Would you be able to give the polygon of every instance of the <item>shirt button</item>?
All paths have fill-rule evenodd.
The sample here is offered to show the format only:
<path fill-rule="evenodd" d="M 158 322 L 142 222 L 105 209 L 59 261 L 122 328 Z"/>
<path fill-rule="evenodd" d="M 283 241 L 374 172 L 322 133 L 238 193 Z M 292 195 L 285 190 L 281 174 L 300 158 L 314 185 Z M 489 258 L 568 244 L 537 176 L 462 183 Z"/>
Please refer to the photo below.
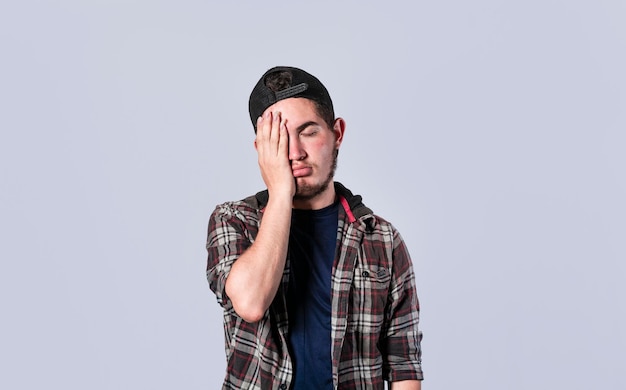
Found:
<path fill-rule="evenodd" d="M 279 389 L 282 390 L 286 390 L 287 388 L 287 384 L 283 383 L 279 386 Z"/>
<path fill-rule="evenodd" d="M 369 272 L 367 271 L 363 271 L 362 274 L 363 277 L 369 277 Z"/>

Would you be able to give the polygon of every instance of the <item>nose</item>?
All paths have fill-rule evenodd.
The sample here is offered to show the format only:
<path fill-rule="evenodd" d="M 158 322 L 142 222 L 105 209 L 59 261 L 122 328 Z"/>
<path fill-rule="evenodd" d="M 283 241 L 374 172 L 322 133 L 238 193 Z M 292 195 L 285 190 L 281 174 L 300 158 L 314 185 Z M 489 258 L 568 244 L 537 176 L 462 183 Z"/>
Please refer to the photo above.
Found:
<path fill-rule="evenodd" d="M 295 137 L 289 137 L 289 160 L 293 161 L 296 160 L 301 160 L 305 158 L 306 154 L 303 148 L 302 149 L 302 145 L 297 136 Z"/>

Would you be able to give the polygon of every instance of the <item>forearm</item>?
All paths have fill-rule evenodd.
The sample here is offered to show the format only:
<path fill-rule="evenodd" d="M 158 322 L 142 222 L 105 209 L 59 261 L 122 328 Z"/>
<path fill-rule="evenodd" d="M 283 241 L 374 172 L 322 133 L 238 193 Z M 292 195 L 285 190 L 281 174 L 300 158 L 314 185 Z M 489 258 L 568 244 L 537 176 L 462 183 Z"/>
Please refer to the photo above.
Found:
<path fill-rule="evenodd" d="M 234 263 L 227 279 L 225 289 L 236 313 L 245 320 L 249 322 L 254 322 L 261 319 L 274 298 L 282 278 L 287 254 L 292 205 L 291 198 L 287 196 L 270 196 L 257 236 L 253 244 Z"/>
<path fill-rule="evenodd" d="M 415 380 L 404 380 L 406 381 L 392 382 L 390 384 L 390 390 L 421 390 L 421 381 Z"/>

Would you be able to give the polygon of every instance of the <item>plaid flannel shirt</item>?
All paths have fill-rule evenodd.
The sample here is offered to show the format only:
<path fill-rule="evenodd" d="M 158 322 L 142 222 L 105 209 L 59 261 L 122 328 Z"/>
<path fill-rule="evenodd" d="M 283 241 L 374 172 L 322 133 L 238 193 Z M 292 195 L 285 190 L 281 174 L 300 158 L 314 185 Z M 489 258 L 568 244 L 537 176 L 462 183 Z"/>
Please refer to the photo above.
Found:
<path fill-rule="evenodd" d="M 421 334 L 418 330 L 419 306 L 411 260 L 401 236 L 394 227 L 362 204 L 360 196 L 356 196 L 336 181 L 335 186 L 340 202 L 336 254 L 333 266 L 331 284 L 331 307 L 332 371 L 334 387 L 338 389 L 384 389 L 384 381 L 423 380 L 421 366 Z M 288 324 L 286 295 L 289 281 L 289 258 L 287 259 L 281 283 L 272 304 L 260 321 L 250 324 L 236 314 L 225 290 L 226 279 L 234 262 L 254 242 L 268 197 L 267 190 L 240 201 L 225 203 L 217 206 L 210 218 L 207 243 L 208 256 L 207 275 L 210 287 L 223 309 L 227 371 L 222 389 L 289 389 L 292 382 L 293 368 L 288 349 Z"/>

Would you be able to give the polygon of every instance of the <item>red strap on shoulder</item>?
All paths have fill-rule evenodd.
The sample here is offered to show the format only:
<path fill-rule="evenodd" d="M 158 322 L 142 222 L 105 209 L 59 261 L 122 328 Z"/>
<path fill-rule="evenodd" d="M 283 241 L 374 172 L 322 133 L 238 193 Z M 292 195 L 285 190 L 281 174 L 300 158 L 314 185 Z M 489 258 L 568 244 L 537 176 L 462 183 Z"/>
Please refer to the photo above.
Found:
<path fill-rule="evenodd" d="M 340 196 L 340 201 L 349 219 L 349 222 L 352 223 L 356 221 L 356 219 L 353 214 L 346 198 L 342 196 Z"/>

